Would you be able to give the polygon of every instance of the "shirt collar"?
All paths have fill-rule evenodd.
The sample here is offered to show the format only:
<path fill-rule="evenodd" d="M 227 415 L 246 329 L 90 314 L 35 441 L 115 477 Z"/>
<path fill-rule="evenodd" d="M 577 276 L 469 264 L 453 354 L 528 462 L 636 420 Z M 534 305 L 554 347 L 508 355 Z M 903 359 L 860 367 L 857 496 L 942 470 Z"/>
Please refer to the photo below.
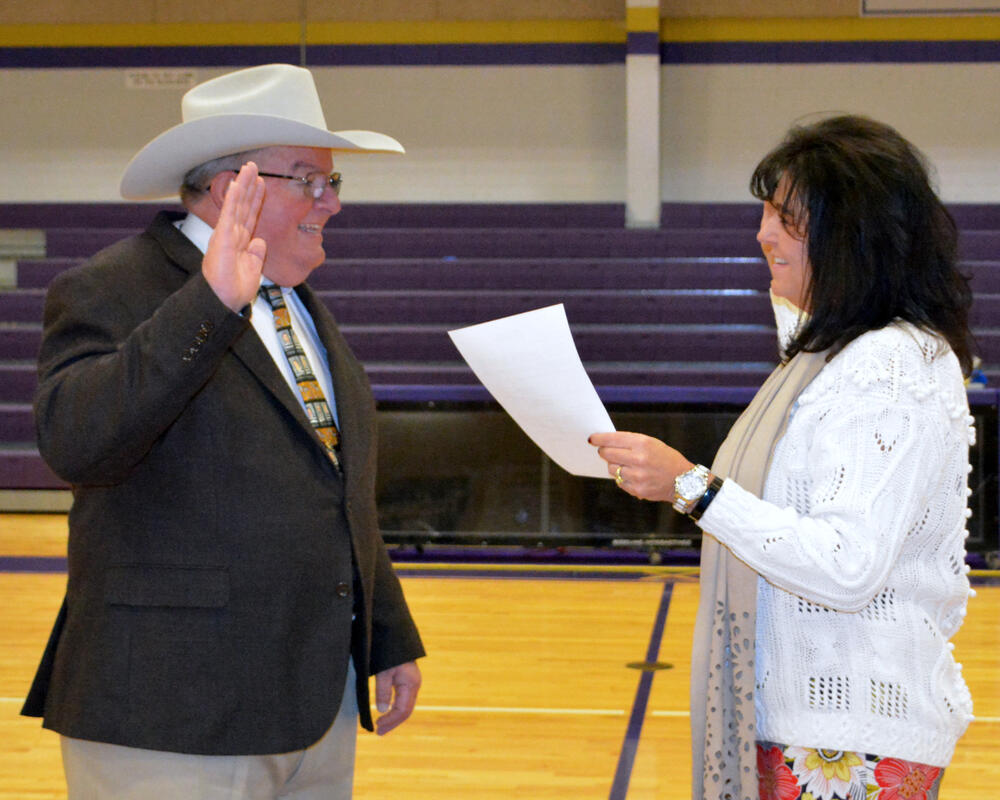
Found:
<path fill-rule="evenodd" d="M 188 213 L 185 218 L 174 223 L 178 230 L 188 238 L 202 253 L 206 252 L 209 240 L 212 234 L 213 230 L 211 226 L 199 217 L 193 213 Z"/>

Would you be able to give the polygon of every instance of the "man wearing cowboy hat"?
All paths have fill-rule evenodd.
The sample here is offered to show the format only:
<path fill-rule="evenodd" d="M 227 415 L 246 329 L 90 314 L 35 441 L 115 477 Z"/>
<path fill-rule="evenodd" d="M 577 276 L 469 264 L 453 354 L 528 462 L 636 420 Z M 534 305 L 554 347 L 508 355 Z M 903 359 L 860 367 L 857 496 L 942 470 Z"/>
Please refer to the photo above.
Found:
<path fill-rule="evenodd" d="M 387 732 L 410 716 L 419 687 L 422 646 L 379 533 L 374 498 L 376 455 L 373 402 L 368 381 L 324 305 L 303 282 L 324 259 L 322 227 L 340 208 L 332 151 L 403 152 L 395 139 L 366 131 L 328 132 L 311 74 L 289 65 L 267 65 L 224 75 L 189 90 L 182 103 L 183 123 L 155 138 L 129 163 L 120 185 L 125 198 L 150 199 L 180 192 L 188 215 L 159 214 L 144 233 L 114 245 L 54 280 L 48 292 L 35 407 L 40 451 L 54 471 L 73 485 L 66 598 L 23 711 L 60 733 L 70 799 L 350 798 L 357 722 L 372 730 L 367 678 L 375 674 L 379 734 Z"/>

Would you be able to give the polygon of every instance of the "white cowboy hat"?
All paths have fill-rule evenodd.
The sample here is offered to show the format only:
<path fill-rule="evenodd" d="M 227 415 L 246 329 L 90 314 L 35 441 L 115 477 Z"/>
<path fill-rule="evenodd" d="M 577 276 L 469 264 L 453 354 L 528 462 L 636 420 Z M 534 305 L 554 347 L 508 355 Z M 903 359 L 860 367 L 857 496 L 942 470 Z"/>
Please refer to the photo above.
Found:
<path fill-rule="evenodd" d="M 176 195 L 185 175 L 191 168 L 217 157 L 268 146 L 303 146 L 345 151 L 404 153 L 403 147 L 393 137 L 370 131 L 328 131 L 312 74 L 306 69 L 286 64 L 271 64 L 236 71 L 209 80 L 190 89 L 182 99 L 182 123 L 157 136 L 138 152 L 125 169 L 120 186 L 121 195 L 126 199 L 147 200 Z"/>

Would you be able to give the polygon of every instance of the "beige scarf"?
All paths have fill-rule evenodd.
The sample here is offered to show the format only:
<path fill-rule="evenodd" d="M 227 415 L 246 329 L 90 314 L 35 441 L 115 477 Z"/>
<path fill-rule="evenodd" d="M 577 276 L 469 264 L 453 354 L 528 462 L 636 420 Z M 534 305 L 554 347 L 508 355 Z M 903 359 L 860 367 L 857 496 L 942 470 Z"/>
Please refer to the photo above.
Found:
<path fill-rule="evenodd" d="M 757 800 L 754 694 L 755 679 L 754 652 L 758 575 L 705 531 L 701 548 L 700 596 L 693 641 L 690 708 L 691 718 L 693 771 L 692 800 Z M 710 469 L 714 475 L 735 480 L 741 487 L 761 497 L 775 446 L 783 435 L 796 398 L 824 366 L 826 353 L 799 353 L 784 366 L 779 366 L 769 377 L 729 432 Z"/>

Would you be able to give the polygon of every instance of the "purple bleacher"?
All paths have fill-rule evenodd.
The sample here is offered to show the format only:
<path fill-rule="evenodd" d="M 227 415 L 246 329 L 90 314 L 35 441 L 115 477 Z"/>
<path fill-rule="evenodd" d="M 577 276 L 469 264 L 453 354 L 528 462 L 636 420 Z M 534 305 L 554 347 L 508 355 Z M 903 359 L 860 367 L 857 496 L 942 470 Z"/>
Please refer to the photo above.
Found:
<path fill-rule="evenodd" d="M 471 324 L 560 303 L 565 305 L 567 316 L 572 323 L 598 323 L 626 319 L 632 324 L 691 324 L 723 319 L 727 324 L 771 324 L 773 316 L 767 292 L 749 292 L 730 294 L 700 290 L 519 290 L 385 290 L 324 291 L 319 294 L 341 324 L 397 324 L 402 320 L 433 324 Z"/>
<path fill-rule="evenodd" d="M 418 258 L 422 257 L 463 258 L 613 258 L 724 257 L 760 257 L 760 249 L 753 236 L 744 230 L 717 230 L 707 237 L 703 229 L 637 230 L 615 229 L 423 229 L 419 230 L 391 229 L 352 230 L 328 227 L 323 234 L 327 255 L 332 258 Z"/>
<path fill-rule="evenodd" d="M 968 230 L 960 232 L 959 241 L 959 252 L 962 259 L 967 260 L 995 260 L 1000 259 L 1000 230 Z"/>
<path fill-rule="evenodd" d="M 140 229 L 145 227 L 156 211 L 161 209 L 182 210 L 178 204 L 157 204 L 153 205 L 121 202 L 117 203 L 8 203 L 0 205 L 0 228 L 23 228 L 49 231 L 64 228 L 123 228 Z"/>
<path fill-rule="evenodd" d="M 623 365 L 622 373 L 631 369 L 642 370 L 644 364 L 675 361 L 682 354 L 684 362 L 698 362 L 701 380 L 708 380 L 707 373 L 719 362 L 745 362 L 771 364 L 776 363 L 776 341 L 771 325 L 665 324 L 630 324 L 626 326 L 616 322 L 604 324 L 575 324 L 571 325 L 580 356 L 586 365 L 615 361 Z M 342 328 L 346 338 L 362 362 L 367 364 L 398 363 L 418 368 L 448 364 L 462 365 L 461 359 L 446 334 L 449 326 L 441 324 L 344 324 Z M 32 361 L 37 353 L 41 336 L 41 325 L 20 325 L 0 328 L 0 350 L 7 360 Z M 980 354 L 989 367 L 1000 362 L 1000 329 L 976 328 L 975 333 Z M 27 400 L 24 396 L 11 399 Z"/>
<path fill-rule="evenodd" d="M 604 324 L 570 326 L 582 361 L 611 361 L 640 362 L 669 360 L 683 354 L 685 360 L 709 363 L 713 361 L 769 361 L 775 364 L 777 359 L 775 334 L 772 326 L 666 325 L 623 325 L 619 322 Z M 440 325 L 344 325 L 342 329 L 345 337 L 361 361 L 399 361 L 422 362 L 459 361 L 460 357 L 447 335 L 447 327 Z"/>
<path fill-rule="evenodd" d="M 66 484 L 53 473 L 41 458 L 35 448 L 27 443 L 17 445 L 0 447 L 0 489 L 67 489 Z"/>
<path fill-rule="evenodd" d="M 17 289 L 9 291 L 0 292 L 0 322 L 37 322 L 42 319 L 42 313 L 45 294 L 41 289 Z"/>
<path fill-rule="evenodd" d="M 581 289 L 739 289 L 766 290 L 768 274 L 761 256 L 730 258 L 521 258 L 390 258 L 386 259 L 330 258 L 309 278 L 310 285 L 320 290 L 429 290 L 441 288 L 454 289 L 559 289 L 566 287 Z M 24 288 L 45 288 L 56 274 L 85 261 L 83 257 L 21 259 L 17 264 L 18 286 Z M 1000 293 L 1000 264 L 999 260 L 961 261 L 961 270 L 970 276 L 975 294 Z"/>
<path fill-rule="evenodd" d="M 613 257 L 646 258 L 712 256 L 726 257 L 741 256 L 759 257 L 760 250 L 752 232 L 744 229 L 719 229 L 706 236 L 705 229 L 651 229 L 635 230 L 608 228 L 348 228 L 331 224 L 324 231 L 324 244 L 329 258 L 419 258 L 423 257 L 504 258 L 580 258 Z M 48 256 L 86 257 L 136 232 L 133 228 L 65 228 L 47 231 L 46 248 Z"/>
<path fill-rule="evenodd" d="M 774 368 L 773 362 L 713 362 L 709 363 L 657 362 L 624 363 L 618 362 L 593 362 L 586 364 L 586 371 L 592 382 L 603 393 L 621 387 L 650 389 L 672 387 L 678 391 L 670 401 L 683 402 L 699 402 L 703 400 L 702 390 L 708 388 L 725 392 L 713 398 L 714 402 L 746 403 Z M 431 400 L 443 401 L 453 397 L 452 391 L 460 387 L 467 389 L 482 389 L 478 380 L 466 365 L 457 363 L 369 362 L 364 366 L 375 391 L 376 399 Z M 442 393 L 435 392 L 440 386 Z"/>
<path fill-rule="evenodd" d="M 776 361 L 776 341 L 772 325 L 684 325 L 660 324 L 623 326 L 619 321 L 602 324 L 571 325 L 582 360 L 587 361 L 661 361 L 683 353 L 685 360 L 709 362 L 714 361 Z M 447 326 L 439 324 L 378 324 L 374 325 L 342 325 L 343 334 L 361 361 L 461 361 L 460 357 L 447 334 Z M 0 328 L 0 350 L 8 359 L 36 359 L 41 340 L 41 324 L 26 324 Z"/>
<path fill-rule="evenodd" d="M 744 229 L 752 235 L 757 232 L 761 219 L 761 203 L 723 203 L 703 204 L 681 203 L 664 203 L 661 207 L 661 215 L 660 228 Z"/>
<path fill-rule="evenodd" d="M 0 428 L 3 432 L 4 441 L 11 442 L 30 442 L 35 440 L 35 431 L 30 404 L 12 403 L 0 404 Z"/>
<path fill-rule="evenodd" d="M 37 385 L 37 372 L 33 361 L 16 361 L 0 360 L 0 403 L 30 403 Z"/>
<path fill-rule="evenodd" d="M 17 287 L 24 289 L 34 288 L 45 289 L 56 275 L 65 270 L 82 263 L 85 259 L 84 257 L 62 257 L 56 258 L 47 257 L 35 259 L 20 259 L 17 263 Z"/>
<path fill-rule="evenodd" d="M 763 259 L 757 255 L 752 257 L 726 258 L 522 258 L 394 258 L 384 259 L 352 258 L 330 258 L 310 276 L 309 284 L 317 289 L 369 290 L 498 289 L 542 289 L 559 290 L 569 287 L 577 289 L 766 289 L 768 278 Z M 18 286 L 28 288 L 46 288 L 57 273 L 84 262 L 84 257 L 21 259 L 17 264 Z M 1000 286 L 1000 267 L 999 263 L 996 273 Z"/>
<path fill-rule="evenodd" d="M 1000 230 L 1000 205 L 994 204 L 982 204 L 970 203 L 968 204 L 949 204 L 948 209 L 952 215 L 959 230 Z"/>
<path fill-rule="evenodd" d="M 621 203 L 450 203 L 428 204 L 388 203 L 355 203 L 347 202 L 334 221 L 339 226 L 358 228 L 500 227 L 521 228 L 597 227 L 624 228 L 625 210 Z M 61 228 L 144 228 L 154 213 L 161 208 L 180 210 L 179 204 L 143 204 L 119 202 L 115 203 L 9 203 L 0 205 L 0 228 L 28 228 L 50 230 Z M 743 203 L 662 203 L 660 228 L 744 228 L 754 233 L 760 221 L 761 203 L 752 201 Z M 1000 230 L 1000 205 L 974 204 L 949 204 L 949 209 L 961 230 Z"/>
<path fill-rule="evenodd" d="M 397 203 L 346 203 L 334 220 L 338 226 L 356 228 L 383 227 L 394 228 L 467 227 L 536 228 L 584 227 L 619 228 L 624 226 L 625 213 L 623 203 L 544 203 L 524 204 L 468 203 L 415 204 Z M 0 228 L 24 228 L 50 230 L 65 228 L 100 228 L 143 229 L 160 208 L 177 211 L 183 209 L 176 204 L 96 203 L 12 203 L 0 205 Z"/>
<path fill-rule="evenodd" d="M 983 294 L 1000 293 L 1000 259 L 995 260 L 965 261 L 960 263 L 960 267 L 965 275 L 970 276 L 972 289 L 976 295 Z"/>
<path fill-rule="evenodd" d="M 755 232 L 761 220 L 761 204 L 757 202 L 744 203 L 663 203 L 661 211 L 661 228 L 744 228 Z M 963 231 L 986 230 L 1000 231 L 1000 205 L 994 204 L 958 203 L 947 206 L 959 229 Z"/>
<path fill-rule="evenodd" d="M 16 323 L 0 325 L 0 360 L 22 360 L 33 361 L 37 358 L 41 337 L 41 323 Z"/>
<path fill-rule="evenodd" d="M 983 329 L 997 326 L 1000 322 L 1000 293 L 977 293 L 974 297 L 973 303 L 970 313 L 970 324 L 975 329 Z"/>
<path fill-rule="evenodd" d="M 755 238 L 760 216 L 760 204 L 667 204 L 660 229 L 625 229 L 622 204 L 431 205 L 349 204 L 324 232 L 328 260 L 309 280 L 333 311 L 366 368 L 378 400 L 411 402 L 490 399 L 447 337 L 448 329 L 563 302 L 587 373 L 608 403 L 745 403 L 776 362 L 776 343 L 767 292 L 769 275 Z M 17 288 L 0 295 L 0 489 L 62 487 L 34 451 L 30 403 L 37 384 L 34 361 L 40 341 L 43 294 L 53 277 L 112 242 L 143 230 L 160 205 L 112 204 L 0 204 L 0 228 L 37 228 L 46 231 L 47 257 L 17 262 Z M 950 207 L 961 229 L 962 269 L 970 274 L 976 297 L 971 316 L 991 386 L 1000 385 L 1000 206 L 968 205 Z M 997 391 L 970 392 L 971 403 L 996 406 Z"/>
<path fill-rule="evenodd" d="M 754 257 L 730 258 L 566 258 L 398 259 L 330 259 L 310 276 L 309 284 L 319 290 L 428 290 L 445 288 L 455 290 L 558 290 L 570 288 L 582 290 L 645 289 L 741 289 L 766 290 L 768 284 L 767 269 L 760 255 Z"/>

